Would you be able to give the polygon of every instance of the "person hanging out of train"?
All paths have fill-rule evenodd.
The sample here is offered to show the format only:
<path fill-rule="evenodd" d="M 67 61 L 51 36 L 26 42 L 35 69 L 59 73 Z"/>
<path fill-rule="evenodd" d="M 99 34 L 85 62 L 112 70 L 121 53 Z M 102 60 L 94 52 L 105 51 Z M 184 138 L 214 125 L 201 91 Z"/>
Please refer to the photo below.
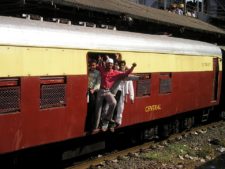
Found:
<path fill-rule="evenodd" d="M 109 104 L 109 108 L 104 119 L 102 119 L 106 124 L 113 120 L 112 119 L 112 118 L 114 110 L 116 106 L 116 100 L 114 96 L 111 92 L 110 90 L 114 83 L 128 76 L 133 70 L 136 66 L 136 63 L 133 63 L 131 68 L 126 71 L 127 72 L 122 72 L 115 70 L 113 70 L 113 66 L 114 62 L 113 59 L 112 59 L 107 56 L 106 65 L 105 69 L 104 67 L 100 65 L 98 67 L 99 72 L 100 70 L 101 78 L 101 82 L 100 89 L 97 94 L 96 105 L 95 119 L 94 124 L 94 128 L 92 133 L 96 133 L 96 132 L 100 131 L 99 126 L 101 116 L 102 108 L 102 104 L 104 99 L 105 99 L 107 104 Z"/>
<path fill-rule="evenodd" d="M 118 70 L 119 72 L 120 68 L 119 63 L 116 59 L 114 62 L 115 62 L 114 65 L 113 69 L 116 70 Z"/>
<path fill-rule="evenodd" d="M 103 131 L 106 131 L 108 128 L 109 125 L 109 129 L 113 132 L 115 127 L 117 126 L 116 123 L 115 118 L 117 113 L 118 105 L 122 92 L 122 88 L 121 86 L 123 85 L 122 80 L 119 80 L 116 82 L 115 83 L 110 90 L 112 94 L 113 94 L 115 98 L 117 103 L 113 113 L 113 118 L 111 119 L 115 120 L 113 122 L 109 122 L 109 124 L 107 124 L 107 122 L 102 121 L 101 127 Z M 103 111 L 102 109 L 101 119 L 105 119 L 105 116 L 107 116 L 106 112 L 107 114 L 109 107 L 109 103 L 108 105 L 107 103 L 102 105 L 103 107 L 102 106 Z M 120 71 L 120 66 L 119 66 L 121 62 L 122 61 L 117 59 L 119 58 L 116 57 L 114 62 L 114 66 L 113 69 L 119 71 Z"/>
<path fill-rule="evenodd" d="M 120 53 L 115 53 L 115 64 L 117 61 L 118 65 L 119 66 L 120 66 L 121 60 L 122 62 L 122 57 Z M 119 67 L 118 67 L 118 68 L 119 68 Z"/>
<path fill-rule="evenodd" d="M 101 78 L 100 73 L 97 69 L 96 71 L 97 63 L 97 61 L 93 59 L 91 60 L 90 60 L 89 64 L 88 79 L 88 83 L 87 100 L 88 105 L 87 112 L 85 127 L 85 131 L 91 131 L 93 126 L 93 121 L 94 115 L 93 110 L 95 110 L 96 101 L 97 93 L 97 92 L 100 88 Z"/>
<path fill-rule="evenodd" d="M 128 96 L 129 94 L 132 105 L 134 102 L 134 95 L 133 82 L 134 80 L 138 80 L 142 78 L 141 76 L 131 75 L 129 75 L 129 76 L 115 83 L 111 89 L 111 92 L 116 95 L 115 96 L 117 100 L 117 104 L 116 109 L 114 112 L 113 119 L 115 122 L 110 124 L 109 129 L 112 131 L 114 131 L 114 129 L 122 124 L 122 116 L 124 109 L 124 103 L 127 102 L 127 94 Z M 120 63 L 120 69 L 118 69 L 122 72 L 124 72 L 128 69 L 124 60 L 123 59 Z"/>
<path fill-rule="evenodd" d="M 100 124 L 98 125 L 102 126 L 100 128 L 104 131 L 108 130 L 107 129 L 107 126 L 104 130 L 102 119 L 104 119 L 109 108 L 109 104 L 107 104 L 105 100 L 104 98 L 102 105 L 102 110 L 100 120 Z M 119 65 L 121 64 L 119 64 L 121 60 L 121 57 L 118 57 L 121 55 L 115 54 L 115 58 L 113 59 L 114 61 L 113 69 L 119 71 L 120 71 L 120 67 Z M 115 91 L 113 92 L 115 93 L 113 93 L 117 103 L 118 103 L 121 95 L 121 92 L 118 90 L 118 92 L 116 92 L 117 90 Z M 102 58 L 100 59 L 99 60 L 99 64 L 103 65 L 104 66 L 107 64 L 105 63 L 107 58 L 100 57 Z M 116 104 L 116 106 L 114 110 L 114 113 L 113 113 L 115 116 L 117 109 L 117 105 L 119 104 Z M 118 82 L 117 89 L 119 85 L 119 83 L 122 81 L 119 81 L 117 82 L 113 85 L 114 87 Z M 110 125 L 112 123 L 111 121 Z M 113 119 L 114 121 L 114 118 Z"/>
<path fill-rule="evenodd" d="M 124 109 L 124 103 L 127 103 L 127 98 L 128 94 L 131 101 L 132 105 L 134 102 L 134 93 L 133 80 L 137 80 L 141 78 L 142 77 L 131 75 L 130 76 L 126 78 L 122 81 L 121 90 L 121 96 L 119 102 L 118 101 L 117 113 L 116 113 L 114 118 L 116 123 L 116 127 L 120 126 L 122 123 L 122 116 Z M 125 72 L 127 69 L 125 60 L 120 63 L 120 70 L 123 72 Z"/>
<path fill-rule="evenodd" d="M 97 65 L 100 65 L 105 67 L 106 65 L 106 64 L 103 57 L 99 54 L 97 57 Z"/>

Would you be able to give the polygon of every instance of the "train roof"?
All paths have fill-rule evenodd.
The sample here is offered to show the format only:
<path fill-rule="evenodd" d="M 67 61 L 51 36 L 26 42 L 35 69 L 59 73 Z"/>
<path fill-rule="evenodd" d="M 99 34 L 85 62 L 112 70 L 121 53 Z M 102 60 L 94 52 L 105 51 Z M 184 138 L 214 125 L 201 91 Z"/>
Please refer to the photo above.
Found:
<path fill-rule="evenodd" d="M 123 51 L 146 52 L 168 53 L 177 54 L 198 55 L 217 56 L 221 56 L 221 52 L 220 48 L 215 45 L 203 42 L 191 40 L 170 37 L 162 35 L 152 35 L 137 33 L 133 33 L 121 31 L 109 30 L 97 28 L 91 28 L 80 26 L 62 24 L 17 18 L 0 16 L 0 45 L 32 46 L 39 47 L 75 48 L 79 49 L 98 50 Z"/>

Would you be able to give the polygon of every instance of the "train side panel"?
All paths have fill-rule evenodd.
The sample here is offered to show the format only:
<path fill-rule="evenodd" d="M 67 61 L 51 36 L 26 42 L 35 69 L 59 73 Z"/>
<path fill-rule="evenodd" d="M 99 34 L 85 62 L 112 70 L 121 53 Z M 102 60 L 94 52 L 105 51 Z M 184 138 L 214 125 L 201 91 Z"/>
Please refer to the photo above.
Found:
<path fill-rule="evenodd" d="M 1 76 L 0 80 L 4 83 L 0 88 L 2 103 L 6 105 L 7 99 L 14 99 L 9 90 L 11 84 L 14 79 L 18 82 L 18 86 L 20 95 L 19 100 L 19 111 L 14 111 L 6 110 L 1 107 L 0 122 L 1 126 L 0 133 L 2 136 L 0 147 L 0 152 L 2 153 L 14 151 L 43 144 L 60 141 L 67 139 L 83 136 L 84 132 L 84 127 L 85 115 L 87 107 L 86 100 L 87 76 L 83 74 L 87 72 L 85 52 L 84 57 L 80 57 L 79 50 L 73 50 L 19 47 L 3 46 L 1 48 L 2 53 L 0 57 L 1 71 Z M 45 89 L 47 93 L 47 98 L 45 100 L 49 105 L 53 101 L 54 103 L 54 97 L 58 97 L 56 92 L 62 92 L 61 88 L 55 88 L 60 83 L 58 79 L 64 79 L 63 85 L 65 85 L 64 91 L 65 99 L 64 97 L 65 105 L 43 107 L 46 105 L 41 105 L 42 85 L 47 87 L 49 86 L 56 89 Z M 6 83 L 8 80 L 10 83 Z"/>
<path fill-rule="evenodd" d="M 130 65 L 133 61 L 138 63 L 137 69 L 135 69 L 135 73 L 142 74 L 151 74 L 150 85 L 150 95 L 139 97 L 135 96 L 135 105 L 128 102 L 125 106 L 124 118 L 123 119 L 124 125 L 130 125 L 136 123 L 168 117 L 173 115 L 198 109 L 211 107 L 219 104 L 221 91 L 222 71 L 222 63 L 221 56 L 202 56 L 182 55 L 146 53 L 137 54 L 139 53 L 124 53 L 124 58 Z M 171 89 L 169 92 L 163 93 L 160 92 L 160 80 L 165 74 L 169 74 L 170 85 Z M 134 82 L 135 93 L 137 96 L 137 82 Z M 217 60 L 217 68 L 214 64 L 214 60 Z"/>
<path fill-rule="evenodd" d="M 61 141 L 84 136 L 85 119 L 87 112 L 86 92 L 87 86 L 87 60 L 86 56 L 89 51 L 85 50 L 53 48 L 2 46 L 1 49 L 0 64 L 1 68 L 0 76 L 2 81 L 15 78 L 18 82 L 18 86 L 21 94 L 19 98 L 20 105 L 18 111 L 14 112 L 2 112 L 0 115 L 0 133 L 2 137 L 1 141 L 0 150 L 1 154 L 39 145 Z M 123 120 L 123 126 L 131 125 L 170 116 L 175 114 L 211 106 L 218 104 L 219 100 L 221 75 L 221 60 L 219 63 L 217 95 L 217 100 L 212 100 L 213 82 L 214 77 L 213 68 L 213 57 L 209 56 L 198 56 L 135 52 L 120 52 L 124 60 L 130 65 L 135 61 L 138 65 L 133 74 L 149 74 L 150 81 L 145 88 L 149 88 L 150 95 L 141 96 L 137 96 L 138 82 L 134 82 L 135 94 L 135 104 L 126 103 Z M 47 93 L 49 97 L 43 99 L 51 104 L 54 97 L 59 97 L 55 94 L 58 90 L 66 94 L 59 93 L 64 99 L 55 106 L 46 107 L 42 105 L 42 97 Z M 171 84 L 171 91 L 164 93 L 160 93 L 160 79 L 166 78 L 170 78 Z M 104 51 L 93 51 L 96 52 L 106 52 Z M 108 51 L 107 52 L 114 53 L 114 51 Z M 7 87 L 3 85 L 1 89 Z"/>
<path fill-rule="evenodd" d="M 171 116 L 177 114 L 214 106 L 218 104 L 219 98 L 219 94 L 217 100 L 212 100 L 212 92 L 208 92 L 212 90 L 212 72 L 206 72 L 202 73 L 173 73 L 173 89 L 172 93 L 164 94 L 159 94 L 159 74 L 152 74 L 152 95 L 149 97 L 146 96 L 142 98 L 135 98 L 135 102 L 133 105 L 129 102 L 125 104 L 125 108 L 123 120 L 123 125 L 130 125 L 142 122 L 146 122 L 152 120 L 154 120 Z M 218 95 L 220 91 L 218 87 Z M 221 72 L 219 76 L 221 78 Z"/>

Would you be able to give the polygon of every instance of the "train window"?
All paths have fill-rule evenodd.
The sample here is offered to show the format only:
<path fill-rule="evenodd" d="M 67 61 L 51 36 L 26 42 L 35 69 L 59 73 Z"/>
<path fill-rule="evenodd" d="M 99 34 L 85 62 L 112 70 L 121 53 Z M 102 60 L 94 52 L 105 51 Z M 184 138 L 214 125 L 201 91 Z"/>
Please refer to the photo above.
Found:
<path fill-rule="evenodd" d="M 40 108 L 43 109 L 55 107 L 64 107 L 66 104 L 66 95 L 65 97 L 66 90 L 66 78 L 64 77 L 43 77 L 39 80 L 41 81 L 40 86 L 40 98 Z"/>
<path fill-rule="evenodd" d="M 159 90 L 160 94 L 164 94 L 171 93 L 172 91 L 172 73 L 161 73 L 160 76 L 159 86 L 160 84 Z"/>
<path fill-rule="evenodd" d="M 0 114 L 2 114 L 14 112 L 20 111 L 20 93 L 21 91 L 20 86 L 20 82 L 18 78 L 6 78 L 4 79 L 0 79 Z"/>
<path fill-rule="evenodd" d="M 139 97 L 146 96 L 150 96 L 151 92 L 150 94 L 151 84 L 151 74 L 142 74 L 139 76 L 142 76 L 142 79 L 137 81 L 137 85 L 136 96 Z"/>

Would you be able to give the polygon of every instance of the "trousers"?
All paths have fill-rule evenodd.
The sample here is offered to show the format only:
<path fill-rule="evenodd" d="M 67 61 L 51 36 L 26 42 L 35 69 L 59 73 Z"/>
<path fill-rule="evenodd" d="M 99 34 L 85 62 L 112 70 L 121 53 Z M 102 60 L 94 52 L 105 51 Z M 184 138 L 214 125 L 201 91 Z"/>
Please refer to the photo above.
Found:
<path fill-rule="evenodd" d="M 97 94 L 96 103 L 95 119 L 93 128 L 95 129 L 99 128 L 100 120 L 101 120 L 102 110 L 102 106 L 104 98 L 106 100 L 106 104 L 110 105 L 109 106 L 108 111 L 104 113 L 104 117 L 103 121 L 111 121 L 113 116 L 113 115 L 117 102 L 114 96 L 110 91 L 111 90 L 101 89 L 100 89 Z"/>
<path fill-rule="evenodd" d="M 93 122 L 95 114 L 96 101 L 97 93 L 98 92 L 94 92 L 92 95 L 92 93 L 88 91 L 88 102 L 87 107 L 88 105 L 87 110 L 87 112 L 85 126 L 85 131 L 91 131 L 93 128 Z"/>

